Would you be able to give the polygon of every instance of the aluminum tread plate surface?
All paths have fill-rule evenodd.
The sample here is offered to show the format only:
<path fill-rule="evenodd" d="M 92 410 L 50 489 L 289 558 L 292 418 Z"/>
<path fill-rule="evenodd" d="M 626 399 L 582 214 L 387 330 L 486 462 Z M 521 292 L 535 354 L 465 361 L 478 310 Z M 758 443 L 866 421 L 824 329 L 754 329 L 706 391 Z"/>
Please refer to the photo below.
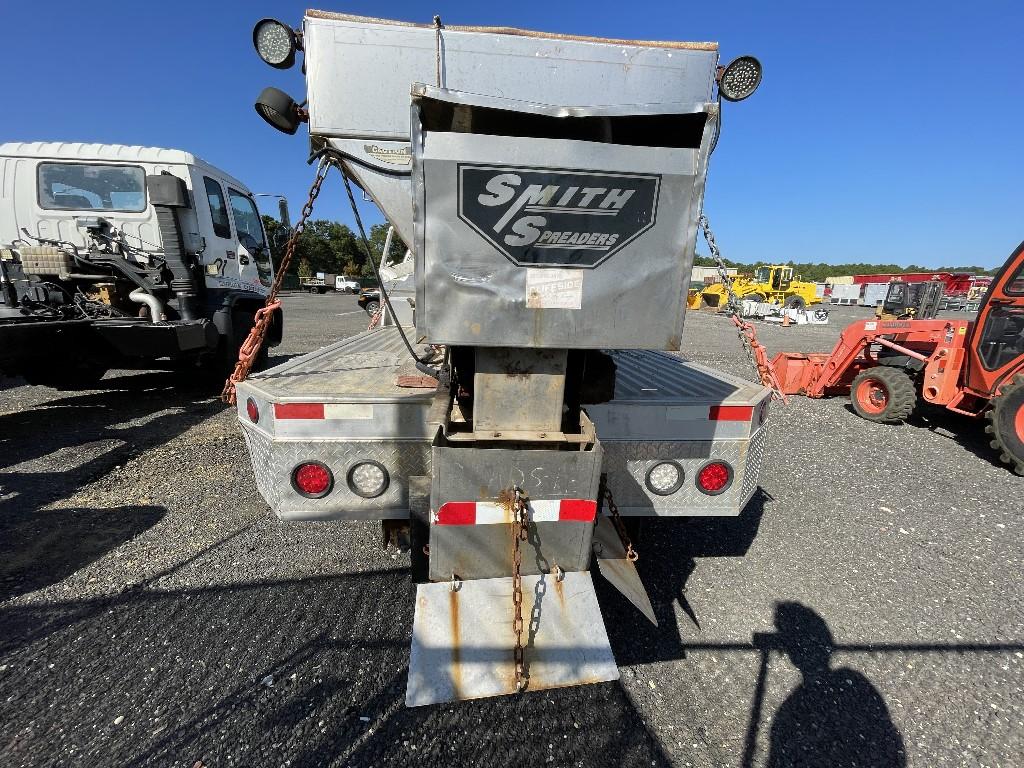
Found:
<path fill-rule="evenodd" d="M 514 693 L 512 578 L 496 578 L 461 582 L 453 592 L 449 583 L 426 583 L 417 586 L 406 703 L 409 707 Z M 524 657 L 529 691 L 616 680 L 620 677 L 609 643 L 590 572 L 567 572 L 563 581 L 557 583 L 552 575 L 523 576 Z"/>
<path fill-rule="evenodd" d="M 279 518 L 296 520 L 337 519 L 408 519 L 408 480 L 412 475 L 430 475 L 431 455 L 429 443 L 425 441 L 272 441 L 264 433 L 243 424 L 243 430 L 249 449 L 258 490 Z M 295 466 L 304 461 L 320 461 L 331 469 L 335 480 L 333 492 L 322 498 L 306 498 L 293 489 L 291 482 L 291 474 Z M 361 497 L 348 488 L 346 478 L 349 468 L 358 461 L 378 461 L 390 474 L 390 484 L 382 495 L 371 499 Z"/>
<path fill-rule="evenodd" d="M 645 350 L 608 350 L 616 365 L 615 402 L 700 404 L 753 404 L 764 398 L 769 391 L 763 386 L 683 359 L 670 353 Z"/>
<path fill-rule="evenodd" d="M 429 403 L 434 390 L 397 387 L 396 380 L 399 369 L 412 362 L 397 330 L 392 326 L 361 333 L 252 376 L 239 386 L 240 393 L 251 387 L 267 399 L 277 402 L 286 401 L 348 402 L 364 400 L 385 401 L 421 401 Z M 417 353 L 424 354 L 427 348 L 419 348 Z"/>

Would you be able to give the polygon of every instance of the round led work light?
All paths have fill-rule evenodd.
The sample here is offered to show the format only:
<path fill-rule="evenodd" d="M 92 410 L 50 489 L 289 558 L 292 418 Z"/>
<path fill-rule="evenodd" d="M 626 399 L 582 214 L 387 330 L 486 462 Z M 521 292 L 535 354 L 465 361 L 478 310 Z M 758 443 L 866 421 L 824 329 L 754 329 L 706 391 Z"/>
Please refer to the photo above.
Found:
<path fill-rule="evenodd" d="M 293 30 L 281 22 L 271 18 L 264 18 L 257 23 L 253 30 L 253 42 L 257 52 L 261 59 L 270 66 L 281 69 L 287 69 L 294 64 L 297 47 L 296 36 Z"/>
<path fill-rule="evenodd" d="M 294 100 L 281 90 L 271 87 L 267 87 L 260 94 L 254 106 L 258 114 L 273 127 L 289 135 L 294 135 L 302 121 L 299 114 L 298 106 Z"/>
<path fill-rule="evenodd" d="M 722 70 L 719 79 L 719 92 L 724 99 L 734 102 L 744 100 L 754 93 L 760 84 L 762 77 L 762 66 L 758 59 L 752 56 L 742 56 L 735 59 Z"/>

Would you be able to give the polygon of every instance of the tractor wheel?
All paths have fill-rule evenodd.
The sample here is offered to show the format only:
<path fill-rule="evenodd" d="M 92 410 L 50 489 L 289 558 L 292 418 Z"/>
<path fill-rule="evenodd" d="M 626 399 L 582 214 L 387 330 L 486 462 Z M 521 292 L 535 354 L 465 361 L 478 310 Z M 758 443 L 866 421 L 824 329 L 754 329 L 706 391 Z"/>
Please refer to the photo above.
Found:
<path fill-rule="evenodd" d="M 874 422 L 895 423 L 905 421 L 915 409 L 917 402 L 916 388 L 910 376 L 901 369 L 883 366 L 876 366 L 858 373 L 851 385 L 851 402 L 856 413 L 863 418 Z"/>
<path fill-rule="evenodd" d="M 797 296 L 792 296 L 786 300 L 786 305 L 787 307 L 799 310 L 804 309 L 806 305 L 806 301 L 802 296 L 796 295 Z"/>
<path fill-rule="evenodd" d="M 1018 475 L 1024 475 L 1024 374 L 1021 374 L 992 401 L 993 405 L 986 415 L 989 421 L 985 431 L 991 435 L 991 447 L 999 451 L 1001 460 L 1011 466 Z"/>

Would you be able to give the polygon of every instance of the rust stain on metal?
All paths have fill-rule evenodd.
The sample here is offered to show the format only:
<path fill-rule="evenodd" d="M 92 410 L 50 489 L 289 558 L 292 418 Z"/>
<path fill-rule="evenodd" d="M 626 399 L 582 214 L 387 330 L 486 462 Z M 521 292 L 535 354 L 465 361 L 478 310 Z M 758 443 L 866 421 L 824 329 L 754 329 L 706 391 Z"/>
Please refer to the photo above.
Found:
<path fill-rule="evenodd" d="M 562 580 L 555 578 L 554 581 L 554 588 L 560 604 L 564 610 L 565 605 L 564 584 Z"/>
<path fill-rule="evenodd" d="M 451 590 L 449 594 L 450 608 L 450 619 L 452 643 L 451 658 L 451 680 L 455 699 L 461 698 L 461 689 L 462 685 L 461 674 L 461 647 L 459 628 L 459 602 L 457 590 Z"/>

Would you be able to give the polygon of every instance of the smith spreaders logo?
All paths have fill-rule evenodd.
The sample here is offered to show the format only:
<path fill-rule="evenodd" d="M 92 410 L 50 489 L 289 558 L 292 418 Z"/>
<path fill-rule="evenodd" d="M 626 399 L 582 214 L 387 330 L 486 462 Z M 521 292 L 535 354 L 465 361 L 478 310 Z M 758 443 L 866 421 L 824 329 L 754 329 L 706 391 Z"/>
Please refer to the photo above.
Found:
<path fill-rule="evenodd" d="M 580 171 L 458 164 L 459 217 L 517 265 L 595 267 L 654 226 L 660 181 L 659 175 L 596 173 Z"/>

